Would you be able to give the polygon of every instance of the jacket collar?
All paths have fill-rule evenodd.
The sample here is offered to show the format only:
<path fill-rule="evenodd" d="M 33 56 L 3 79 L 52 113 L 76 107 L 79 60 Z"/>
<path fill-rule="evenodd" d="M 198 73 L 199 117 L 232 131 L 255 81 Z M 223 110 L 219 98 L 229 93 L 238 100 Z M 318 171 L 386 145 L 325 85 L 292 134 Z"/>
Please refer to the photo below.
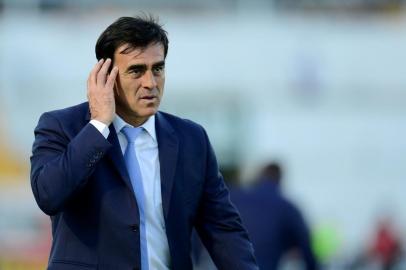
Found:
<path fill-rule="evenodd" d="M 168 217 L 171 196 L 172 194 L 175 173 L 177 165 L 178 157 L 179 145 L 179 141 L 175 131 L 170 123 L 163 113 L 159 112 L 156 115 L 156 121 L 155 123 L 156 127 L 159 155 L 161 175 L 161 186 L 162 200 L 165 219 Z"/>
<path fill-rule="evenodd" d="M 164 114 L 158 111 L 155 116 L 155 127 L 158 144 L 160 166 L 161 182 L 161 188 L 163 209 L 165 220 L 167 219 L 169 211 L 170 201 L 172 194 L 174 179 L 178 160 L 179 140 L 173 127 Z M 112 123 L 109 127 L 110 131 L 108 138 L 108 140 L 113 146 L 109 151 L 108 155 L 117 170 L 129 189 L 133 191 L 129 175 L 128 174 L 117 136 L 117 132 Z M 88 110 L 86 117 L 87 122 L 90 120 L 90 110 Z"/>

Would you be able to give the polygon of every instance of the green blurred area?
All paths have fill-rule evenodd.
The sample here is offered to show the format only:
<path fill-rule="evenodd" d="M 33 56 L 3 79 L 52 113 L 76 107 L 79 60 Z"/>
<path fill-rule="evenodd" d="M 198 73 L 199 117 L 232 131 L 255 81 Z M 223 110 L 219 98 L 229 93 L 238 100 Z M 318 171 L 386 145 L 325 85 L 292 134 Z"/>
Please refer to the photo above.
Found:
<path fill-rule="evenodd" d="M 31 261 L 19 260 L 15 261 L 9 260 L 2 258 L 0 258 L 0 269 L 3 270 L 41 270 L 46 269 L 47 263 L 46 261 L 39 262 L 37 261 Z"/>

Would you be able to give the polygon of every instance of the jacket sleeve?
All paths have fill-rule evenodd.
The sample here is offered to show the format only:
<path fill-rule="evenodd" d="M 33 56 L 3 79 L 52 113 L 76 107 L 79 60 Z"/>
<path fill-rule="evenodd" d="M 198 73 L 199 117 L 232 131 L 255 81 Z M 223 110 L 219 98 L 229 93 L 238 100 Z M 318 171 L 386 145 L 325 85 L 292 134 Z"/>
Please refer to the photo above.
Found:
<path fill-rule="evenodd" d="M 300 251 L 305 265 L 305 269 L 310 270 L 315 270 L 319 269 L 318 263 L 312 249 L 310 232 L 304 218 L 297 207 L 293 205 L 289 205 L 289 209 L 285 212 L 287 215 L 287 219 L 286 227 L 290 235 L 293 239 L 293 243 Z"/>
<path fill-rule="evenodd" d="M 31 185 L 35 199 L 42 211 L 49 215 L 54 215 L 61 211 L 65 205 L 74 195 L 78 191 L 84 186 L 94 170 L 97 163 L 104 155 L 111 145 L 95 127 L 88 123 L 75 137 L 71 138 L 67 135 L 61 123 L 56 116 L 51 113 L 44 113 L 40 118 L 37 126 L 34 131 L 35 139 L 33 144 L 31 160 Z"/>
<path fill-rule="evenodd" d="M 258 269 L 254 254 L 253 248 L 248 236 L 247 232 L 243 226 L 238 212 L 230 201 L 229 192 L 219 171 L 217 161 L 213 150 L 206 133 L 204 132 L 207 146 L 206 169 L 206 176 L 203 193 L 196 224 L 196 229 L 202 241 L 219 270 L 234 269 L 239 270 Z"/>

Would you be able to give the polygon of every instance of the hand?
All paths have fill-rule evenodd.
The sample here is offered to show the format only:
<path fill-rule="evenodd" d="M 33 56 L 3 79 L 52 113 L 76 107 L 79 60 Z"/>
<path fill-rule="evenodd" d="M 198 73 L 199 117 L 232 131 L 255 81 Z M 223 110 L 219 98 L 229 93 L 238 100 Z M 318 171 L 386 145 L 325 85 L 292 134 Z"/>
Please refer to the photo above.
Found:
<path fill-rule="evenodd" d="M 107 60 L 101 59 L 94 67 L 90 73 L 87 83 L 87 96 L 89 103 L 91 118 L 102 122 L 108 126 L 113 120 L 115 115 L 115 111 L 114 86 L 116 77 L 118 73 L 118 68 L 114 67 L 109 75 L 107 73 L 109 67 L 111 63 L 111 59 L 108 58 Z"/>

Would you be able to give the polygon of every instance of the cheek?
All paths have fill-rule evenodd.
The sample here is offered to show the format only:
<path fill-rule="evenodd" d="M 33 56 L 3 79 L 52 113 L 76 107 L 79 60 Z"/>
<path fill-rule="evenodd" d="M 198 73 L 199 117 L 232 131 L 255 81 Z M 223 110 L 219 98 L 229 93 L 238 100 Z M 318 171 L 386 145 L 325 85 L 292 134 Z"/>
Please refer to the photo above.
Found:
<path fill-rule="evenodd" d="M 138 86 L 137 82 L 133 80 L 128 79 L 126 80 L 122 80 L 121 87 L 123 92 L 127 98 L 133 98 L 136 96 L 137 92 Z"/>
<path fill-rule="evenodd" d="M 165 81 L 165 77 L 161 78 L 157 80 L 158 87 L 161 91 L 162 92 L 164 88 Z"/>

